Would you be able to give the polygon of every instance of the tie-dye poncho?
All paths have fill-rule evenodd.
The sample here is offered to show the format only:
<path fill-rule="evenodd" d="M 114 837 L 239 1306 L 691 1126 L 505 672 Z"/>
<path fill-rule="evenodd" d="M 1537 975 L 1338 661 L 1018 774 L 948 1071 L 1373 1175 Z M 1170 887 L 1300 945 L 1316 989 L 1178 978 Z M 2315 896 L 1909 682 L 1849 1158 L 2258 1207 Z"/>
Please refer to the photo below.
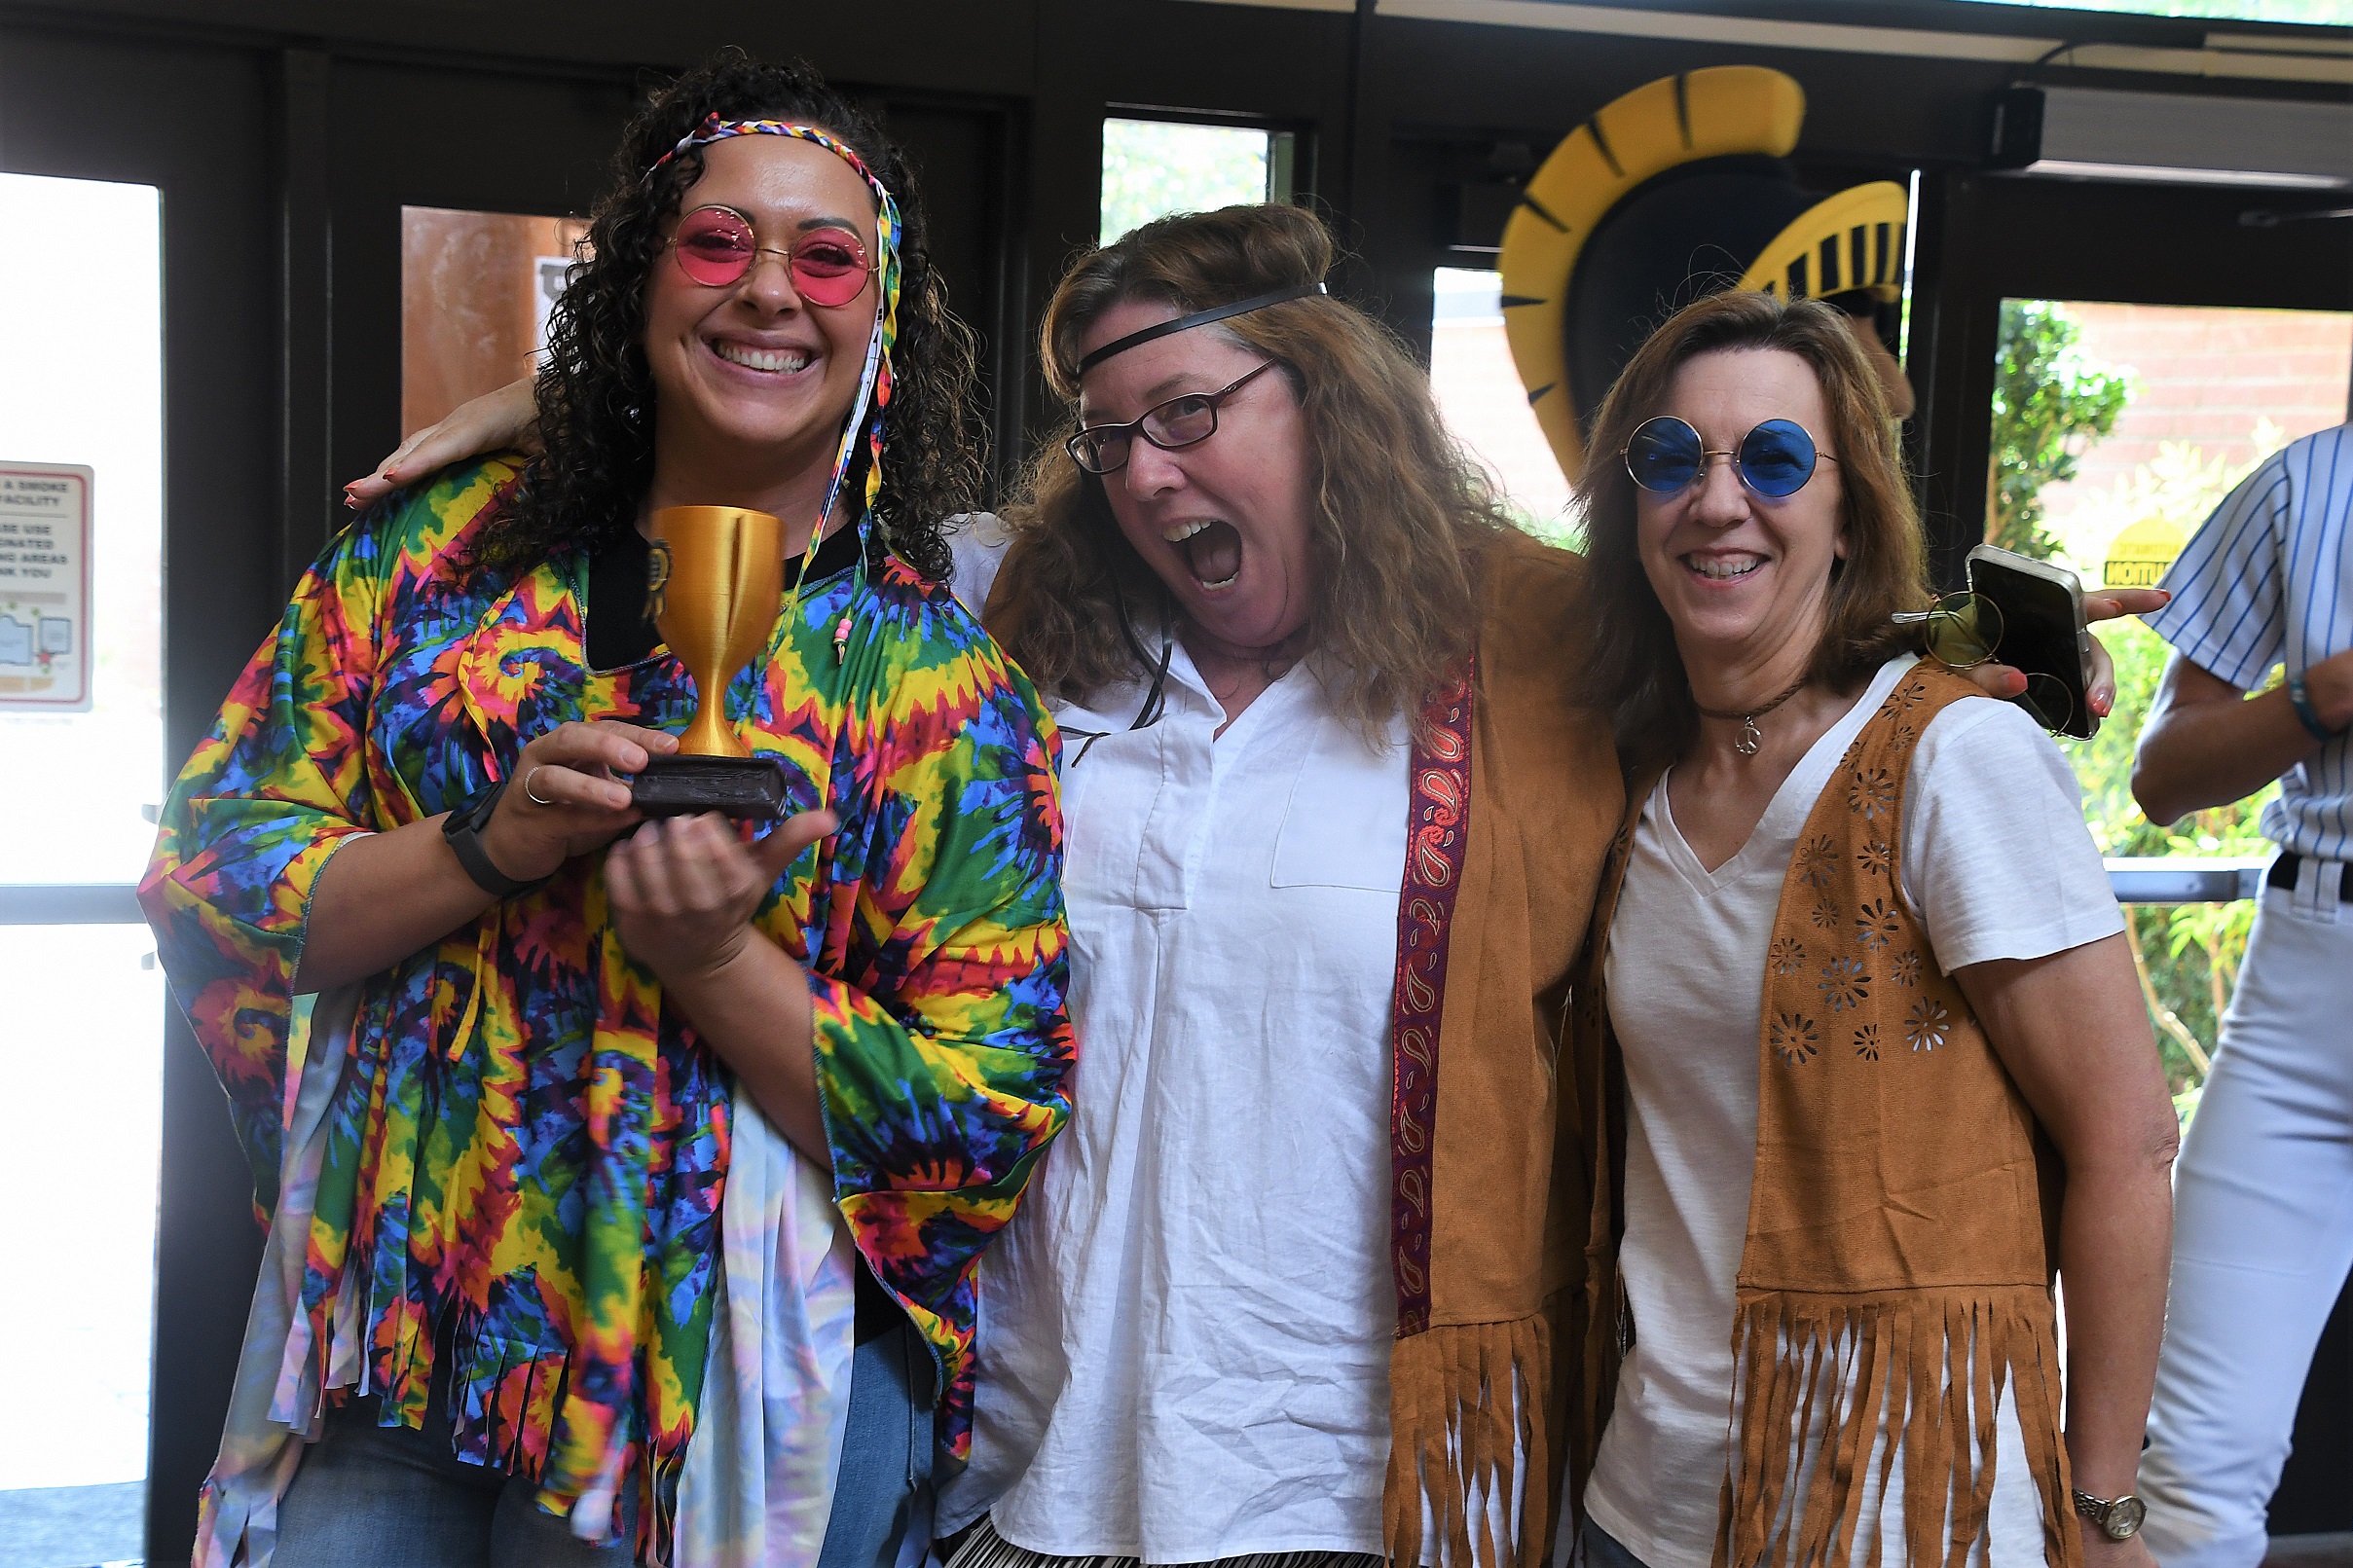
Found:
<path fill-rule="evenodd" d="M 317 1387 L 360 1371 L 389 1420 L 421 1421 L 438 1341 L 453 1359 L 449 1407 L 460 1455 L 537 1478 L 553 1512 L 620 1483 L 639 1498 L 641 1549 L 664 1561 L 680 1469 L 696 1423 L 719 1257 L 718 1214 L 729 1166 L 732 1081 L 613 933 L 598 854 L 364 982 L 325 1117 L 290 1342 L 307 1349 Z M 962 1452 L 970 1424 L 975 1263 L 1069 1112 L 1056 734 L 1030 684 L 948 595 L 892 560 L 871 582 L 850 570 L 814 582 L 724 698 L 742 738 L 786 763 L 798 809 L 831 808 L 842 825 L 778 883 L 755 924 L 808 966 L 835 1203 L 864 1258 L 938 1355 L 942 1442 Z M 290 994 L 312 891 L 342 842 L 445 812 L 507 771 L 527 740 L 570 719 L 613 717 L 679 730 L 692 710 L 692 683 L 667 652 L 613 673 L 586 668 L 584 562 L 563 559 L 505 581 L 453 564 L 518 473 L 493 459 L 386 504 L 328 548 L 174 787 L 141 895 L 174 989 L 226 1089 L 265 1213 L 274 1206 L 301 1073 L 288 1067 Z"/>

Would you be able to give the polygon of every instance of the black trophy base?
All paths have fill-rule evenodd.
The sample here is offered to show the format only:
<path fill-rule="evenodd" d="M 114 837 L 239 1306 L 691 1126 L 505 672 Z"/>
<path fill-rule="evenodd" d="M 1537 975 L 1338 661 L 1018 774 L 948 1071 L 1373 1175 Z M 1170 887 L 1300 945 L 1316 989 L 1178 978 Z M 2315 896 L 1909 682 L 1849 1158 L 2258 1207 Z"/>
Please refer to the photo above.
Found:
<path fill-rule="evenodd" d="M 737 758 L 690 755 L 654 756 L 632 783 L 632 803 L 648 818 L 716 813 L 735 819 L 773 820 L 783 817 L 787 801 L 787 780 L 781 763 L 769 757 Z"/>

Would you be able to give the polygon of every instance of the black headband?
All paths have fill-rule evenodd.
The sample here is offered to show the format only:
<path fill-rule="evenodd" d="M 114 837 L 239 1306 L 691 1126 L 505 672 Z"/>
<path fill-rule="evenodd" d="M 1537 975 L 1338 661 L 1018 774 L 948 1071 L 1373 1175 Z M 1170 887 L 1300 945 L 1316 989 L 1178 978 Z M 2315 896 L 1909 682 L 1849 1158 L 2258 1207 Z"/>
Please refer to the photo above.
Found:
<path fill-rule="evenodd" d="M 1080 377 L 1096 364 L 1122 351 L 1165 336 L 1305 296 L 1324 294 L 1327 290 L 1322 282 L 1290 286 L 1226 305 L 1182 315 L 1122 337 L 1086 354 L 1078 365 Z"/>

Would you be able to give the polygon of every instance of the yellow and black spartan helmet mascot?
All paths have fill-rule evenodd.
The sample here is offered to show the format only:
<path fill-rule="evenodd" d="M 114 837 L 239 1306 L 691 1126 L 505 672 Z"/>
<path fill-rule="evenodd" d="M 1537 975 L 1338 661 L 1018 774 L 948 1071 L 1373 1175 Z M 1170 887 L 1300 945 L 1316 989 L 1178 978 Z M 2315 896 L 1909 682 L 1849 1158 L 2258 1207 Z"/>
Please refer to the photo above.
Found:
<path fill-rule="evenodd" d="M 1860 317 L 1900 299 L 1908 203 L 1903 186 L 1882 180 L 1825 197 L 1800 189 L 1782 160 L 1796 144 L 1806 103 L 1797 82 L 1778 71 L 1748 65 L 1706 68 L 1647 84 L 1611 101 L 1563 138 L 1529 181 L 1504 232 L 1499 273 L 1508 340 L 1532 408 L 1563 471 L 1573 482 L 1583 467 L 1585 431 L 1605 391 L 1646 336 L 1674 310 L 1708 293 L 1733 287 L 1832 301 Z"/>

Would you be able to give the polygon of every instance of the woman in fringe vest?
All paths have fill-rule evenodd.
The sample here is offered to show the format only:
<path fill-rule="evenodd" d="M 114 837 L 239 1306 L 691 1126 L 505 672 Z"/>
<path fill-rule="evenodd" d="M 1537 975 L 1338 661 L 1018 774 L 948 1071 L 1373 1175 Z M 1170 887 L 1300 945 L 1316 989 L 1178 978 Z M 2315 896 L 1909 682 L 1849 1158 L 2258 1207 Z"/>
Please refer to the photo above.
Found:
<path fill-rule="evenodd" d="M 2065 760 L 2025 713 L 1910 653 L 1893 616 L 1925 603 L 1923 542 L 1875 377 L 1834 310 L 1735 292 L 1682 310 L 1636 354 L 1599 411 L 1581 492 L 1590 512 L 1591 692 L 1611 713 L 1631 779 L 1624 824 L 1605 870 L 1575 1013 L 1572 1103 L 1591 1160 L 1591 1224 L 1569 1462 L 1588 1560 L 1614 1565 L 2147 1563 L 2131 1489 L 2161 1331 L 2176 1129 L 2114 907 Z M 2063 1404 L 2052 1272 L 2065 1275 L 2069 1375 Z"/>

